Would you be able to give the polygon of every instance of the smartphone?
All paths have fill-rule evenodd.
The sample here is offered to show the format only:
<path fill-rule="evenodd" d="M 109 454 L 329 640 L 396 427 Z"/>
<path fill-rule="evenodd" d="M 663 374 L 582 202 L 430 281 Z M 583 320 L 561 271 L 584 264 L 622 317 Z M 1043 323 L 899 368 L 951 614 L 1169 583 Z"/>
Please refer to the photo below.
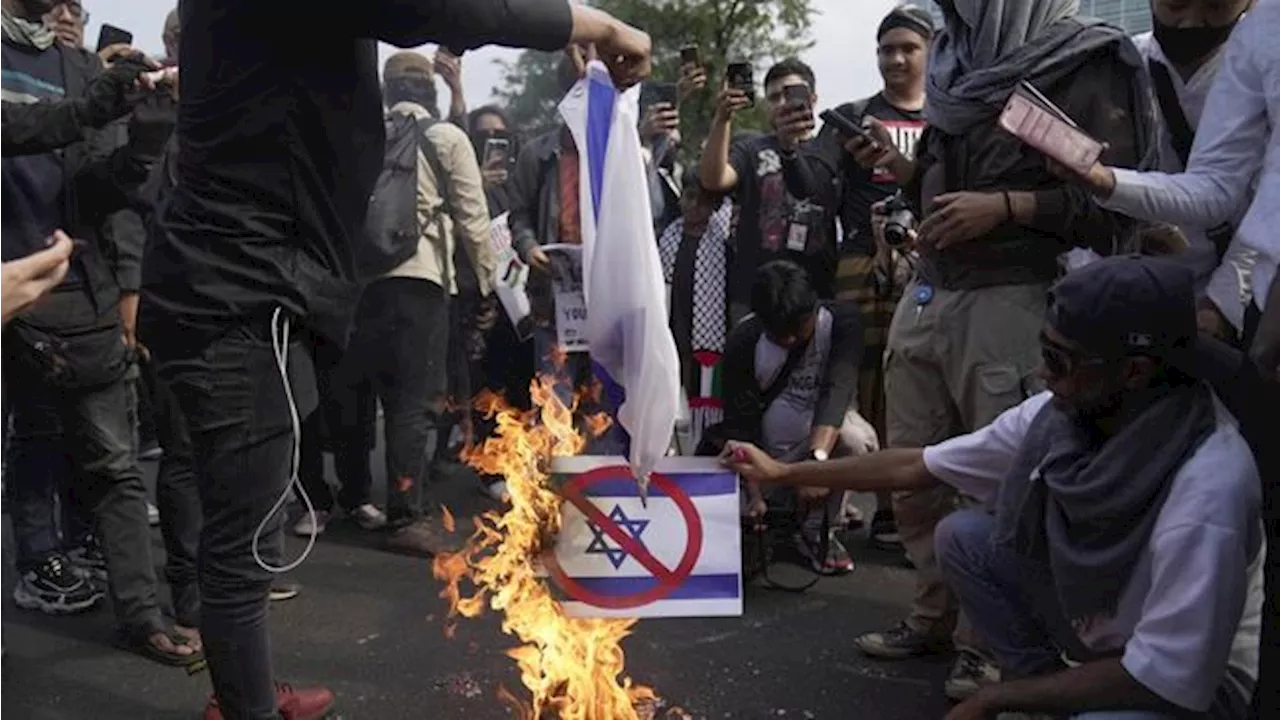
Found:
<path fill-rule="evenodd" d="M 687 64 L 700 65 L 699 48 L 696 46 L 687 46 L 680 49 L 681 64 L 683 65 Z"/>
<path fill-rule="evenodd" d="M 675 83 L 648 83 L 643 86 L 641 104 L 646 107 L 661 103 L 667 103 L 674 109 L 678 103 L 678 89 Z"/>
<path fill-rule="evenodd" d="M 998 121 L 1000 126 L 1032 147 L 1069 168 L 1081 176 L 1087 175 L 1102 153 L 1104 148 L 1102 144 L 1079 128 L 1071 119 L 1050 103 L 1046 108 L 1041 96 L 1016 89 L 1004 107 Z"/>
<path fill-rule="evenodd" d="M 744 62 L 735 62 L 729 64 L 726 69 L 726 79 L 730 87 L 741 91 L 746 94 L 749 100 L 754 103 L 755 99 L 755 90 L 752 64 Z"/>
<path fill-rule="evenodd" d="M 797 110 L 807 106 L 809 102 L 811 94 L 807 86 L 800 84 L 794 84 L 784 87 L 783 92 L 784 105 L 789 109 Z"/>
<path fill-rule="evenodd" d="M 489 167 L 492 165 L 507 164 L 510 154 L 510 141 L 505 138 L 490 137 L 486 139 L 483 152 L 483 162 L 482 167 Z"/>
<path fill-rule="evenodd" d="M 100 52 L 105 48 L 110 46 L 119 44 L 132 45 L 133 41 L 133 34 L 127 30 L 105 23 L 101 26 L 98 38 L 96 52 Z"/>
<path fill-rule="evenodd" d="M 842 134 L 849 138 L 860 137 L 873 144 L 879 144 L 874 135 L 860 124 L 848 118 L 834 109 L 829 109 L 822 112 L 819 117 L 823 122 L 831 124 Z"/>

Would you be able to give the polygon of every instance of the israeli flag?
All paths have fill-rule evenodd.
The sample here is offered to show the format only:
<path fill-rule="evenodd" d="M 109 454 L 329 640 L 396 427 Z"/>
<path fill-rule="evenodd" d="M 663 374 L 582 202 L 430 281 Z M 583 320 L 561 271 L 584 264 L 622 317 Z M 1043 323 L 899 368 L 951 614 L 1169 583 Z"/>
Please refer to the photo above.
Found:
<path fill-rule="evenodd" d="M 738 478 L 710 458 L 674 457 L 661 459 L 652 474 L 648 502 L 642 502 L 631 470 L 616 458 L 583 456 L 555 459 L 552 470 L 558 491 L 566 498 L 562 511 L 562 525 L 553 554 L 544 559 L 545 570 L 560 593 L 565 613 L 577 617 L 690 617 L 741 616 L 743 608 Z"/>
<path fill-rule="evenodd" d="M 619 94 L 604 65 L 598 62 L 589 63 L 586 75 L 561 102 L 559 110 L 577 145 L 580 161 L 580 193 L 587 345 L 606 394 L 616 409 L 616 419 L 629 436 L 629 460 L 637 478 L 645 479 L 669 449 L 681 399 L 679 359 L 666 314 L 666 292 L 656 240 L 653 231 L 647 180 L 637 127 L 639 86 Z"/>

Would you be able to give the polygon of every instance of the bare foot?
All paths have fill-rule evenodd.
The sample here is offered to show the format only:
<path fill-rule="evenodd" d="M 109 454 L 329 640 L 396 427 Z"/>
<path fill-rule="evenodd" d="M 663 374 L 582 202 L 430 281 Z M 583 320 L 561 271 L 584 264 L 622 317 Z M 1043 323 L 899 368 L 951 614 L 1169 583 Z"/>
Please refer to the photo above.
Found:
<path fill-rule="evenodd" d="M 186 646 L 190 648 L 195 652 L 200 652 L 203 648 L 201 636 L 198 628 L 184 626 L 176 623 L 173 627 L 174 633 L 183 637 L 186 641 Z"/>

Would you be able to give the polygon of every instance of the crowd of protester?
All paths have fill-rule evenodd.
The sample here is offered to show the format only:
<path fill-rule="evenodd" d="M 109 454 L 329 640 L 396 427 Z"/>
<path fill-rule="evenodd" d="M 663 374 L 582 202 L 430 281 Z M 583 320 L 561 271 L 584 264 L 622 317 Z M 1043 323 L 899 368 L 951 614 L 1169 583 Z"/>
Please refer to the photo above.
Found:
<path fill-rule="evenodd" d="M 954 718 L 1068 716 L 1092 720 L 1271 717 L 1276 706 L 1274 559 L 1280 348 L 1274 109 L 1280 100 L 1279 4 L 1266 0 L 1152 0 L 1154 32 L 1136 37 L 1079 13 L 1075 0 L 958 0 L 942 3 L 944 26 L 912 4 L 893 9 L 874 30 L 882 89 L 868 98 L 818 98 L 818 77 L 797 57 L 771 63 L 759 84 L 720 71 L 725 59 L 686 53 L 676 81 L 641 87 L 639 125 L 653 225 L 686 401 L 671 452 L 719 456 L 742 475 L 744 529 L 778 524 L 779 549 L 823 576 L 853 572 L 851 537 L 906 555 L 916 574 L 915 596 L 901 623 L 850 639 L 862 653 L 887 661 L 954 654 L 945 688 Z M 81 1 L 5 0 L 3 18 L 4 493 L 16 544 L 17 607 L 56 615 L 93 611 L 108 595 L 125 646 L 165 665 L 209 664 L 215 690 L 205 718 L 322 718 L 335 700 L 327 690 L 272 684 L 265 604 L 299 596 L 280 564 L 282 532 L 313 539 L 340 517 L 384 538 L 388 551 L 429 558 L 457 544 L 431 495 L 444 467 L 495 429 L 469 402 L 486 389 L 528 408 L 533 377 L 552 377 L 583 423 L 618 406 L 618 388 L 600 385 L 588 353 L 566 349 L 561 302 L 583 270 L 568 247 L 582 244 L 579 149 L 566 126 L 523 137 L 500 106 L 469 107 L 462 89 L 466 50 L 489 42 L 559 51 L 558 89 L 568 93 L 597 52 L 622 85 L 648 73 L 648 37 L 600 12 L 559 2 L 392 3 L 376 22 L 321 12 L 326 33 L 440 49 L 395 52 L 372 77 L 372 43 L 302 49 L 265 29 L 284 21 L 252 3 L 186 0 L 165 19 L 160 60 L 120 43 L 87 51 Z M 1105 147 L 1089 174 L 1072 173 L 1000 126 L 1000 109 L 1022 83 Z M 707 137 L 693 137 L 683 112 L 701 95 L 715 105 Z M 627 435 L 615 424 L 588 441 L 593 454 L 624 453 Z M 376 505 L 372 465 L 381 425 L 386 505 Z M 529 316 L 517 318 L 497 296 L 513 286 L 528 294 Z M 768 131 L 734 129 L 741 112 L 761 108 Z M 151 562 L 151 524 L 164 538 L 163 578 Z M 159 460 L 153 506 L 143 483 L 142 462 Z M 507 502 L 504 478 L 482 476 L 480 490 Z M 434 6 L 452 8 L 453 29 L 432 28 Z M 863 518 L 852 493 L 875 492 L 876 511 Z M 817 120 L 828 106 L 858 129 Z M 280 512 L 298 478 L 293 524 Z"/>

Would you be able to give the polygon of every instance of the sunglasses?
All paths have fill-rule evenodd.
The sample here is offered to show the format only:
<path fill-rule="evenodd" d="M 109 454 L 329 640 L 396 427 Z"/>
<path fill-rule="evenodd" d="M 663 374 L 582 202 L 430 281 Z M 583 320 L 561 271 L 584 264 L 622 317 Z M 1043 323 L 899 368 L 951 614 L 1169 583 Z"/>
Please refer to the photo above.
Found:
<path fill-rule="evenodd" d="M 67 2 L 54 5 L 50 12 L 46 13 L 45 18 L 55 18 L 58 12 L 65 9 L 72 18 L 87 24 L 91 15 L 83 9 L 83 5 L 78 2 Z"/>
<path fill-rule="evenodd" d="M 1081 367 L 1095 367 L 1104 365 L 1109 361 L 1104 358 L 1088 355 L 1070 348 L 1054 340 L 1042 331 L 1039 336 L 1041 347 L 1042 360 L 1047 370 L 1056 377 L 1065 377 Z"/>

